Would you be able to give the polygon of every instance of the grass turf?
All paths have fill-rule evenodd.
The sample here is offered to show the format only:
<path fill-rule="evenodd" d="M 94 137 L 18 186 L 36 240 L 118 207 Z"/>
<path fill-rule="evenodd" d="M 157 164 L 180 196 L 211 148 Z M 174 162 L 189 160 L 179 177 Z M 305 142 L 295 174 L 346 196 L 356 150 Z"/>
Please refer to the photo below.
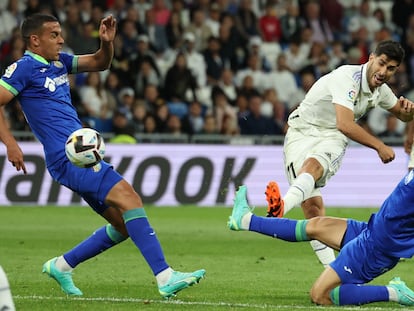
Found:
<path fill-rule="evenodd" d="M 168 208 L 146 207 L 147 214 L 160 240 L 168 262 L 177 270 L 187 271 L 203 268 L 207 269 L 207 276 L 201 283 L 179 293 L 176 298 L 166 301 L 159 296 L 154 277 L 141 255 L 129 240 L 78 266 L 74 274 L 74 282 L 85 294 L 79 298 L 66 297 L 54 281 L 41 273 L 42 265 L 47 259 L 61 254 L 75 245 L 100 226 L 104 225 L 104 221 L 87 207 L 13 207 L 0 207 L 0 263 L 7 272 L 14 297 L 17 310 L 177 310 L 321 310 L 310 302 L 308 292 L 314 280 L 323 269 L 308 243 L 287 243 L 249 232 L 234 232 L 227 229 L 226 222 L 231 210 L 227 208 L 201 208 L 193 206 Z M 413 263 L 408 259 L 372 283 L 385 284 L 394 276 L 401 276 L 409 286 L 414 287 Z M 366 220 L 375 209 L 337 209 L 329 208 L 327 214 Z M 328 309 L 353 310 L 405 310 L 395 303 L 377 303 L 358 307 L 328 307 Z M 289 213 L 290 218 L 302 218 L 301 210 L 297 209 Z M 255 214 L 264 215 L 265 211 L 259 208 Z"/>

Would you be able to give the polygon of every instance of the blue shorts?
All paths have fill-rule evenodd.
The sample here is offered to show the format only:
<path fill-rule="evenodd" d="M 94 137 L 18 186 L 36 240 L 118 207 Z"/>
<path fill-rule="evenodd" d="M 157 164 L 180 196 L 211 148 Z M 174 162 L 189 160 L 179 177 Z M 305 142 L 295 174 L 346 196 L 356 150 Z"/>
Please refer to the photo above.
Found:
<path fill-rule="evenodd" d="M 347 225 L 347 231 L 344 238 L 343 245 L 336 259 L 330 265 L 336 272 L 339 276 L 342 284 L 364 284 L 379 276 L 393 268 L 398 263 L 399 258 L 389 256 L 383 253 L 376 245 L 377 242 L 373 239 L 366 223 L 353 220 L 348 220 Z"/>
<path fill-rule="evenodd" d="M 121 175 L 113 169 L 113 166 L 104 161 L 101 161 L 99 170 L 92 168 L 80 168 L 75 166 L 67 160 L 59 161 L 59 165 L 55 165 L 47 168 L 51 175 L 56 181 L 72 190 L 81 196 L 98 214 L 102 214 L 109 206 L 104 203 L 108 193 L 117 183 L 123 179 Z"/>

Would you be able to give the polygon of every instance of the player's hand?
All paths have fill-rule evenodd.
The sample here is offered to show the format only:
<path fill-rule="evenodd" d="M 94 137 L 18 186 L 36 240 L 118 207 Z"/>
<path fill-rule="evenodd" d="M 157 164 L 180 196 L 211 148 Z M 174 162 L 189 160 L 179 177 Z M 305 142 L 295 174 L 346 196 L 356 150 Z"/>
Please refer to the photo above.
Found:
<path fill-rule="evenodd" d="M 116 32 L 116 19 L 111 15 L 110 15 L 101 20 L 99 31 L 99 36 L 101 40 L 107 42 L 111 42 L 114 40 Z"/>
<path fill-rule="evenodd" d="M 7 146 L 7 155 L 8 159 L 16 169 L 18 171 L 23 170 L 24 175 L 28 173 L 26 169 L 23 158 L 23 153 L 19 146 L 16 144 L 12 144 L 14 145 Z"/>
<path fill-rule="evenodd" d="M 395 154 L 394 150 L 390 147 L 384 144 L 383 144 L 377 151 L 380 158 L 383 163 L 388 163 L 394 160 L 395 158 Z"/>
<path fill-rule="evenodd" d="M 414 112 L 414 103 L 408 99 L 402 96 L 398 99 L 401 111 L 401 113 L 406 114 L 413 114 Z"/>

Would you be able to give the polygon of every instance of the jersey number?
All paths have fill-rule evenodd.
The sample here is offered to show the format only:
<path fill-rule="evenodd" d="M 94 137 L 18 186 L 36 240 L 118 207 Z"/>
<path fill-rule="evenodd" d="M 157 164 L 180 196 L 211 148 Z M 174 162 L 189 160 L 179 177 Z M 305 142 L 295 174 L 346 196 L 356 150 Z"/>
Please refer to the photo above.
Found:
<path fill-rule="evenodd" d="M 291 178 L 289 179 L 293 180 L 297 178 L 295 177 L 297 177 L 294 169 L 293 162 L 291 162 L 287 167 L 287 171 Z"/>

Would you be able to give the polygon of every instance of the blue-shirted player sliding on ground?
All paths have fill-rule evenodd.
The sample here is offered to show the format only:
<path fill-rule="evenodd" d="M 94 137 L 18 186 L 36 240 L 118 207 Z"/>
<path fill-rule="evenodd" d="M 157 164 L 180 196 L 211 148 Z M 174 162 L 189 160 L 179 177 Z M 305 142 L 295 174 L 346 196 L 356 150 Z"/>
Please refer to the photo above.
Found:
<path fill-rule="evenodd" d="M 322 216 L 306 220 L 294 220 L 283 218 L 276 218 L 260 217 L 253 214 L 246 198 L 247 186 L 241 186 L 236 194 L 233 210 L 227 226 L 232 230 L 248 230 L 291 242 L 308 241 L 314 239 L 318 240 L 333 248 L 340 251 L 337 257 L 322 273 L 312 286 L 310 295 L 313 302 L 320 305 L 360 305 L 374 302 L 387 301 L 394 301 L 403 305 L 414 306 L 414 292 L 398 277 L 391 280 L 388 285 L 382 286 L 365 284 L 393 268 L 398 262 L 400 258 L 411 258 L 414 254 L 414 170 L 404 177 L 391 194 L 384 202 L 377 213 L 372 214 L 368 222 L 363 222 L 354 220 Z"/>
<path fill-rule="evenodd" d="M 169 298 L 181 290 L 198 282 L 206 274 L 203 269 L 188 273 L 183 273 L 173 270 L 166 261 L 160 244 L 148 220 L 140 197 L 129 183 L 107 163 L 102 161 L 96 168 L 82 169 L 71 164 L 65 155 L 65 141 L 72 132 L 82 127 L 76 111 L 71 102 L 68 75 L 80 72 L 105 70 L 109 67 L 114 53 L 113 42 L 116 31 L 116 20 L 111 16 L 106 17 L 101 21 L 99 32 L 101 43 L 100 48 L 94 54 L 74 56 L 61 52 L 64 41 L 61 27 L 57 19 L 51 15 L 35 14 L 24 20 L 21 28 L 22 36 L 28 49 L 22 58 L 8 67 L 0 82 L 0 106 L 5 105 L 16 96 L 19 100 L 28 122 L 37 139 L 43 144 L 47 166 L 52 178 L 80 195 L 96 212 L 107 220 L 109 224 L 95 231 L 91 236 L 63 255 L 45 262 L 43 271 L 58 282 L 65 293 L 71 295 L 82 295 L 82 291 L 74 285 L 72 278 L 72 269 L 82 262 L 93 257 L 130 237 L 145 259 L 155 276 L 160 294 L 164 297 Z M 4 116 L 0 114 L 0 139 L 6 145 L 8 160 L 20 171 L 26 172 L 22 151 L 4 122 Z"/>

